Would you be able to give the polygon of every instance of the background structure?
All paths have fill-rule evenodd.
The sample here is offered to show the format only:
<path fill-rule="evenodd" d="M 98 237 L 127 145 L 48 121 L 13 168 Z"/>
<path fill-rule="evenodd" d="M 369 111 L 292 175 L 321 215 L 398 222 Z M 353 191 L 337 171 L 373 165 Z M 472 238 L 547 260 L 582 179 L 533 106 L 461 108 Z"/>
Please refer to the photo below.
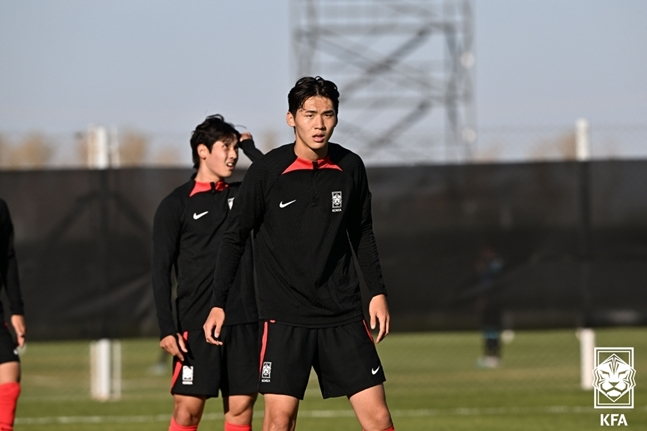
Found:
<path fill-rule="evenodd" d="M 366 155 L 368 164 L 378 160 L 401 163 L 424 160 L 459 162 L 471 160 L 472 146 L 476 141 L 474 95 L 474 77 L 475 55 L 473 48 L 473 6 L 470 0 L 429 1 L 425 0 L 391 1 L 373 0 L 351 1 L 291 0 L 291 14 L 293 57 L 296 68 L 295 77 L 320 75 L 336 83 L 340 91 L 342 116 L 334 138 Z"/>

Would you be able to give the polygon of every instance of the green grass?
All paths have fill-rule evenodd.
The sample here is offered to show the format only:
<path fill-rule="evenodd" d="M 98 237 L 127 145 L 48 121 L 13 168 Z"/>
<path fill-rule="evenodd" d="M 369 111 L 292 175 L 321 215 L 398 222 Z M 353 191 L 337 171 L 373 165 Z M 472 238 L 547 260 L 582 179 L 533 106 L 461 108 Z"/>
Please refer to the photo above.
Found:
<path fill-rule="evenodd" d="M 519 430 L 575 431 L 600 429 L 600 413 L 624 413 L 631 429 L 647 429 L 647 330 L 641 328 L 596 330 L 597 346 L 634 347 L 636 376 L 635 406 L 633 410 L 594 410 L 593 393 L 579 389 L 579 345 L 574 330 L 532 331 L 516 331 L 514 340 L 504 346 L 502 366 L 496 369 L 481 369 L 476 366 L 481 344 L 480 335 L 474 332 L 392 334 L 378 347 L 387 376 L 386 388 L 388 402 L 398 430 L 496 431 Z M 124 368 L 122 396 L 119 401 L 99 402 L 89 399 L 89 342 L 30 343 L 23 357 L 23 390 L 19 403 L 16 431 L 102 431 L 106 430 L 141 431 L 166 429 L 173 402 L 169 394 L 170 368 L 161 377 L 152 370 L 160 355 L 156 339 L 122 340 Z M 314 376 L 300 408 L 297 430 L 360 430 L 346 398 L 322 400 Z M 221 399 L 209 400 L 201 429 L 222 429 Z M 256 407 L 255 430 L 260 430 L 263 404 L 261 397 Z"/>

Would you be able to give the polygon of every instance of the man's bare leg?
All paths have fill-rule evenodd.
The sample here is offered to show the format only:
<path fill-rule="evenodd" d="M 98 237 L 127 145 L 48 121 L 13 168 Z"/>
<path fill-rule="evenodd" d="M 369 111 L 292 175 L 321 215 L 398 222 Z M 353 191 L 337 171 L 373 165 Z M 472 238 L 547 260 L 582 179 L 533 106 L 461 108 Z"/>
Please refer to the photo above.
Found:
<path fill-rule="evenodd" d="M 352 395 L 349 399 L 358 420 L 364 431 L 383 431 L 387 430 L 393 426 L 392 420 L 386 402 L 384 389 L 382 384 L 364 390 Z"/>
<path fill-rule="evenodd" d="M 202 396 L 193 396 L 174 394 L 174 405 L 173 418 L 176 423 L 181 426 L 197 426 L 201 419 L 204 410 L 206 397 Z"/>
<path fill-rule="evenodd" d="M 253 407 L 258 395 L 255 392 L 254 394 L 240 395 L 234 395 L 226 397 L 223 397 L 223 408 L 225 416 L 225 423 L 240 426 L 251 425 L 253 414 Z"/>
<path fill-rule="evenodd" d="M 263 424 L 263 431 L 294 431 L 296 426 L 296 422 L 299 404 L 299 400 L 293 396 L 274 394 L 264 394 L 265 408 L 265 412 Z"/>

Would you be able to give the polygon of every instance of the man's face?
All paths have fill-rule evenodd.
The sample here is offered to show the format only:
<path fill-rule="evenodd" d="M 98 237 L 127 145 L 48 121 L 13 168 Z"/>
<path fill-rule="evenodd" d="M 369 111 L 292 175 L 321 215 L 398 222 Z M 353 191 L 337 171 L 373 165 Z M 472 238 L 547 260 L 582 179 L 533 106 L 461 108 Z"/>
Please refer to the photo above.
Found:
<path fill-rule="evenodd" d="M 315 155 L 326 149 L 329 140 L 332 135 L 337 122 L 337 116 L 334 110 L 332 101 L 328 98 L 320 96 L 314 96 L 305 100 L 301 108 L 293 115 L 289 111 L 287 115 L 287 124 L 295 129 L 295 142 L 297 147 L 297 151 L 311 152 Z"/>
<path fill-rule="evenodd" d="M 198 147 L 198 153 L 201 160 L 200 169 L 205 169 L 211 174 L 223 179 L 229 178 L 232 174 L 238 159 L 238 142 L 234 138 L 224 141 L 219 140 L 214 143 L 210 153 L 205 145 L 201 144 Z"/>

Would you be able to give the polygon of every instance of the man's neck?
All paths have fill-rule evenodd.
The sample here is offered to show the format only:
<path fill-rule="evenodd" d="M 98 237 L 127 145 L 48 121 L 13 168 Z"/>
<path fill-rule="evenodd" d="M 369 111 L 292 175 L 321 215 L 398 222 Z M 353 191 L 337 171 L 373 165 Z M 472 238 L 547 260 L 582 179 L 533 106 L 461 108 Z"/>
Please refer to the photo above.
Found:
<path fill-rule="evenodd" d="M 300 158 L 311 161 L 314 161 L 325 158 L 328 154 L 328 143 L 323 147 L 319 149 L 315 150 L 312 149 L 306 145 L 297 141 L 294 146 L 294 151 L 296 155 Z"/>
<path fill-rule="evenodd" d="M 212 183 L 217 183 L 226 179 L 220 177 L 207 169 L 206 169 L 201 166 L 198 170 L 195 179 L 196 182 Z"/>

